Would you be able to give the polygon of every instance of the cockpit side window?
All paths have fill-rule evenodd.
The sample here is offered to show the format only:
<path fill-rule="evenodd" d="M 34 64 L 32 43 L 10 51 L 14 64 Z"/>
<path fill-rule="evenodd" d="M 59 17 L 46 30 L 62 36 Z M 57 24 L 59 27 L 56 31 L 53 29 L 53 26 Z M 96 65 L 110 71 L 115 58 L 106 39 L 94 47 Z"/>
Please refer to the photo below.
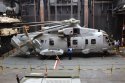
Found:
<path fill-rule="evenodd" d="M 113 41 L 108 37 L 106 36 L 105 38 L 107 43 L 108 43 L 109 46 L 113 45 Z"/>
<path fill-rule="evenodd" d="M 49 45 L 54 45 L 54 40 L 53 39 L 49 39 Z"/>
<path fill-rule="evenodd" d="M 109 38 L 106 36 L 105 38 L 108 43 L 110 42 Z"/>
<path fill-rule="evenodd" d="M 96 44 L 96 39 L 91 39 L 91 44 Z"/>

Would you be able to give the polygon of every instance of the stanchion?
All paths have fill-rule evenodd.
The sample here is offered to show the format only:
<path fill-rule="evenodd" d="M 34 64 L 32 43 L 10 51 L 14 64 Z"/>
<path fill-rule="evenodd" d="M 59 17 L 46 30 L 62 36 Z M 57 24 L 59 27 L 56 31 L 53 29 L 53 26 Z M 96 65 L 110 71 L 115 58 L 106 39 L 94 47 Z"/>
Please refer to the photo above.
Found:
<path fill-rule="evenodd" d="M 0 66 L 0 68 L 3 72 L 3 66 Z"/>
<path fill-rule="evenodd" d="M 80 65 L 78 65 L 78 73 L 80 76 L 80 72 L 81 68 L 80 70 Z"/>
<path fill-rule="evenodd" d="M 3 64 L 4 56 L 2 56 L 1 68 L 3 72 L 4 69 Z"/>
<path fill-rule="evenodd" d="M 30 71 L 32 71 L 32 67 L 30 63 L 29 68 L 30 66 Z"/>
<path fill-rule="evenodd" d="M 113 71 L 113 63 L 111 69 L 111 75 Z"/>

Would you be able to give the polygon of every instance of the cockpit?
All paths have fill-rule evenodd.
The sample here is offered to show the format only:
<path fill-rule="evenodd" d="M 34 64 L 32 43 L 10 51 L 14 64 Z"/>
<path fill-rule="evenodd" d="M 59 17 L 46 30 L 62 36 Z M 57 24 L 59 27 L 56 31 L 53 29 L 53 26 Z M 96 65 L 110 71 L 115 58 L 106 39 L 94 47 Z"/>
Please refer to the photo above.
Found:
<path fill-rule="evenodd" d="M 110 36 L 104 35 L 104 37 L 109 46 L 113 46 L 114 44 L 113 40 L 110 38 L 108 37 Z"/>

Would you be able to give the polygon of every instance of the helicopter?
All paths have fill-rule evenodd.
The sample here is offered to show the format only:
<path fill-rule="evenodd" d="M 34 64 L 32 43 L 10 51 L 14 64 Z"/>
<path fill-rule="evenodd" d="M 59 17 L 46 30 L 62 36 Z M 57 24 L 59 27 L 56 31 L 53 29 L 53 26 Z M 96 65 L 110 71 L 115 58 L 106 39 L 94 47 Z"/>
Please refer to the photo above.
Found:
<path fill-rule="evenodd" d="M 59 22 L 53 22 L 51 26 L 48 26 L 42 27 L 42 31 L 32 32 L 33 33 L 28 33 L 29 26 L 24 26 L 24 29 L 25 33 L 21 34 L 17 34 L 17 35 L 12 37 L 11 42 L 11 43 L 15 48 L 19 49 L 19 52 L 17 54 L 30 56 L 33 53 L 37 54 L 37 55 L 42 57 L 45 56 L 53 56 L 58 55 L 60 56 L 67 52 L 68 47 L 74 48 L 73 49 L 73 53 L 79 53 L 79 52 L 84 54 L 95 53 L 103 53 L 108 52 L 108 50 L 112 49 L 113 45 L 113 41 L 111 40 L 109 36 L 105 31 L 98 29 L 94 29 L 90 28 L 82 27 L 79 25 L 80 21 L 73 18 L 72 18 L 68 20 L 64 20 Z"/>

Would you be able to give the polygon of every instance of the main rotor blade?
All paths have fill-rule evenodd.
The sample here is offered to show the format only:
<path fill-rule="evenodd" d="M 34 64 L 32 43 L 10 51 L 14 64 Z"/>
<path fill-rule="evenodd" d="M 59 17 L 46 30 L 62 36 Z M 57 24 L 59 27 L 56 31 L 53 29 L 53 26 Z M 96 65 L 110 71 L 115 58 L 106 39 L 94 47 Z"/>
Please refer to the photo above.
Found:
<path fill-rule="evenodd" d="M 14 23 L 13 26 L 18 27 L 19 26 L 20 27 L 25 25 L 32 26 L 37 26 L 44 25 L 45 26 L 54 25 L 61 24 L 59 23 L 47 22 L 44 23 L 40 22 L 31 22 L 29 23 Z"/>
<path fill-rule="evenodd" d="M 62 26 L 64 25 L 60 24 L 54 23 L 56 24 L 52 23 L 48 23 L 46 24 L 41 24 L 29 25 L 27 25 L 31 27 L 38 26 L 42 26 L 42 25 L 51 27 Z M 19 28 L 17 29 L 22 28 L 23 28 L 24 25 L 20 26 L 16 26 L 13 28 Z"/>
<path fill-rule="evenodd" d="M 26 26 L 22 27 L 24 28 L 25 35 L 29 38 L 27 39 L 30 39 L 28 34 L 27 30 L 29 27 L 30 26 Z"/>
<path fill-rule="evenodd" d="M 33 39 L 33 40 L 42 36 L 43 35 L 42 31 L 40 34 L 36 35 Z"/>
<path fill-rule="evenodd" d="M 61 29 L 68 27 L 70 26 L 68 25 L 61 25 L 58 27 L 52 27 L 44 30 L 43 32 L 55 31 Z"/>
<path fill-rule="evenodd" d="M 32 47 L 36 55 L 36 51 L 32 41 L 30 38 L 28 33 L 27 30 L 27 29 L 30 27 L 25 25 L 24 28 L 25 34 L 28 38 L 29 41 L 26 43 L 29 43 Z"/>

